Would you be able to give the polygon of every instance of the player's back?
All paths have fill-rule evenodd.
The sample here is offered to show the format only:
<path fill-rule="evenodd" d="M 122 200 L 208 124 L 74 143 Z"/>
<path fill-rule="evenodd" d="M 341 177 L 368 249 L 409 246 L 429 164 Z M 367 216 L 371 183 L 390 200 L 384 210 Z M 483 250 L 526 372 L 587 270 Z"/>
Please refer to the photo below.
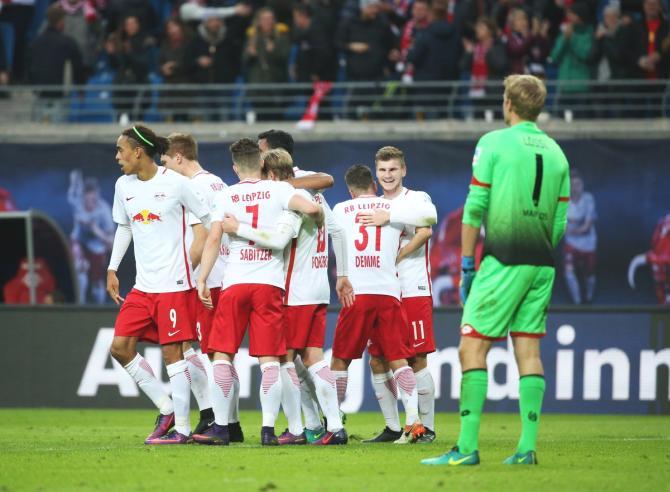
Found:
<path fill-rule="evenodd" d="M 285 304 L 294 306 L 299 305 L 328 304 L 330 300 L 330 289 L 328 279 L 328 229 L 329 217 L 332 213 L 322 194 L 318 193 L 313 196 L 305 190 L 295 190 L 308 200 L 313 200 L 322 206 L 326 215 L 326 222 L 321 227 L 317 227 L 314 221 L 304 217 L 297 237 L 292 240 L 285 253 L 286 282 L 285 287 Z"/>
<path fill-rule="evenodd" d="M 333 210 L 336 219 L 345 231 L 349 253 L 348 258 L 348 272 L 355 294 L 369 294 L 388 295 L 400 299 L 400 283 L 397 275 L 396 260 L 400 242 L 402 227 L 395 224 L 391 224 L 383 227 L 365 226 L 360 223 L 360 214 L 367 212 L 371 212 L 378 208 L 389 210 L 391 201 L 381 197 L 366 195 L 337 204 Z"/>
<path fill-rule="evenodd" d="M 567 196 L 561 196 L 561 190 L 565 190 L 569 184 L 569 172 L 567 159 L 556 142 L 531 122 L 522 122 L 509 128 L 488 133 L 479 142 L 473 164 L 476 176 L 483 176 L 486 181 L 472 184 L 490 187 L 484 254 L 491 254 L 504 264 L 524 264 L 553 266 L 552 228 L 559 200 L 568 200 Z M 477 166 L 485 167 L 477 174 Z"/>
<path fill-rule="evenodd" d="M 213 211 L 214 220 L 219 220 L 225 212 L 234 215 L 239 222 L 260 229 L 273 229 L 288 206 L 289 202 L 296 190 L 288 183 L 265 180 L 244 180 L 227 188 L 224 200 L 216 200 Z M 265 284 L 284 288 L 284 268 L 283 250 L 273 250 L 256 245 L 255 243 L 233 235 L 230 239 L 223 283 L 223 288 L 236 284 Z"/>

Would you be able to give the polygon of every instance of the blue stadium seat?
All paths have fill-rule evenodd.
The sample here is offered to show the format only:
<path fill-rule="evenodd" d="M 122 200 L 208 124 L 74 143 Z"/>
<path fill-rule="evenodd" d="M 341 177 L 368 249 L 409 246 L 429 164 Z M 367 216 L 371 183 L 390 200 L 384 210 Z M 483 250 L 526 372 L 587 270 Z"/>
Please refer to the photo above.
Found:
<path fill-rule="evenodd" d="M 71 95 L 69 121 L 81 123 L 108 123 L 116 121 L 115 111 L 111 103 L 111 95 L 109 91 L 99 89 L 95 87 L 113 84 L 114 74 L 112 71 L 103 71 L 95 74 L 90 78 L 86 85 L 86 89 L 83 98 L 80 100 L 78 95 Z"/>
<path fill-rule="evenodd" d="M 154 88 L 144 94 L 143 100 L 149 100 L 147 109 L 143 113 L 143 120 L 147 122 L 161 122 L 165 120 L 159 109 L 160 92 Z M 149 83 L 153 86 L 161 85 L 163 83 L 163 79 L 157 72 L 149 72 Z"/>

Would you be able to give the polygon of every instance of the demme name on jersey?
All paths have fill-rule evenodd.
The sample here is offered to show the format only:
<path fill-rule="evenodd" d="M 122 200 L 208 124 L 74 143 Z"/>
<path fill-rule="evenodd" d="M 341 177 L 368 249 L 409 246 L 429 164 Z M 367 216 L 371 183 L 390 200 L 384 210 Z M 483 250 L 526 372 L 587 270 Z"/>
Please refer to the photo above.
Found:
<path fill-rule="evenodd" d="M 240 201 L 245 202 L 252 202 L 260 200 L 269 200 L 271 196 L 271 192 L 266 190 L 267 191 L 260 191 L 241 194 L 233 194 L 231 197 L 232 202 L 236 203 Z"/>
<path fill-rule="evenodd" d="M 356 268 L 381 268 L 380 257 L 376 255 L 357 255 L 355 258 L 355 264 Z"/>
<path fill-rule="evenodd" d="M 240 251 L 240 260 L 243 261 L 255 262 L 258 261 L 268 261 L 272 259 L 272 249 L 263 249 L 245 248 Z"/>

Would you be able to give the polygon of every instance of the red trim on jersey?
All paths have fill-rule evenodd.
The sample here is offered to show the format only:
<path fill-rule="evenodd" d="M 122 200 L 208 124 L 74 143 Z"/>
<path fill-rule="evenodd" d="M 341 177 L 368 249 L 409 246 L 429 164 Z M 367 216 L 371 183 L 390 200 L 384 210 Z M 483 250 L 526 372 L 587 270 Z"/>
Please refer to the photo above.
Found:
<path fill-rule="evenodd" d="M 568 197 L 559 197 L 558 200 L 560 202 L 569 202 L 570 198 Z"/>
<path fill-rule="evenodd" d="M 292 238 L 291 249 L 289 262 L 286 275 L 284 299 L 284 304 L 288 304 L 289 300 L 289 294 L 291 278 L 295 260 L 297 245 L 297 238 Z"/>
<path fill-rule="evenodd" d="M 258 179 L 254 180 L 250 179 L 245 179 L 241 181 L 240 180 L 239 184 L 248 183 L 254 184 L 259 182 L 262 180 Z"/>
<path fill-rule="evenodd" d="M 425 259 L 426 273 L 429 285 L 429 292 L 432 298 L 432 283 L 430 274 L 429 269 L 429 257 L 428 246 L 428 242 L 427 242 L 423 245 L 425 252 Z"/>
<path fill-rule="evenodd" d="M 476 177 L 474 176 L 473 176 L 471 181 L 471 185 L 474 185 L 486 188 L 491 188 L 491 184 L 489 184 L 478 181 Z"/>
<path fill-rule="evenodd" d="M 188 260 L 188 256 L 186 250 L 185 235 L 186 237 L 186 215 L 184 206 L 182 205 L 182 236 L 182 242 L 184 259 L 187 278 L 189 288 L 193 289 L 190 273 L 190 265 Z"/>

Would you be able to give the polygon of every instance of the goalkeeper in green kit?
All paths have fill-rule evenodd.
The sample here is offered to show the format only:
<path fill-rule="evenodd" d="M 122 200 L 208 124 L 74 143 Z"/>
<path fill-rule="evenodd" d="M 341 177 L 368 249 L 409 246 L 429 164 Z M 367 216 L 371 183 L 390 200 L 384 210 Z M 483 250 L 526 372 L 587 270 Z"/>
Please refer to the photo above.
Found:
<path fill-rule="evenodd" d="M 505 460 L 505 464 L 537 464 L 536 442 L 545 387 L 544 372 L 540 356 L 540 339 L 545 335 L 547 310 L 550 301 L 555 274 L 553 251 L 564 234 L 569 198 L 569 164 L 559 145 L 536 126 L 535 121 L 544 104 L 547 90 L 541 80 L 529 75 L 511 75 L 504 80 L 503 112 L 508 128 L 487 133 L 478 141 L 473 160 L 473 175 L 463 215 L 461 300 L 464 304 L 459 352 L 462 371 L 460 403 L 460 433 L 456 446 L 449 452 L 439 457 L 422 460 L 423 465 L 479 465 L 478 440 L 481 413 L 486 398 L 488 381 L 486 357 L 493 342 L 506 339 L 511 334 L 519 375 L 519 402 L 521 421 L 521 436 L 515 453 Z M 474 251 L 482 223 L 486 231 L 482 263 L 475 273 Z"/>

